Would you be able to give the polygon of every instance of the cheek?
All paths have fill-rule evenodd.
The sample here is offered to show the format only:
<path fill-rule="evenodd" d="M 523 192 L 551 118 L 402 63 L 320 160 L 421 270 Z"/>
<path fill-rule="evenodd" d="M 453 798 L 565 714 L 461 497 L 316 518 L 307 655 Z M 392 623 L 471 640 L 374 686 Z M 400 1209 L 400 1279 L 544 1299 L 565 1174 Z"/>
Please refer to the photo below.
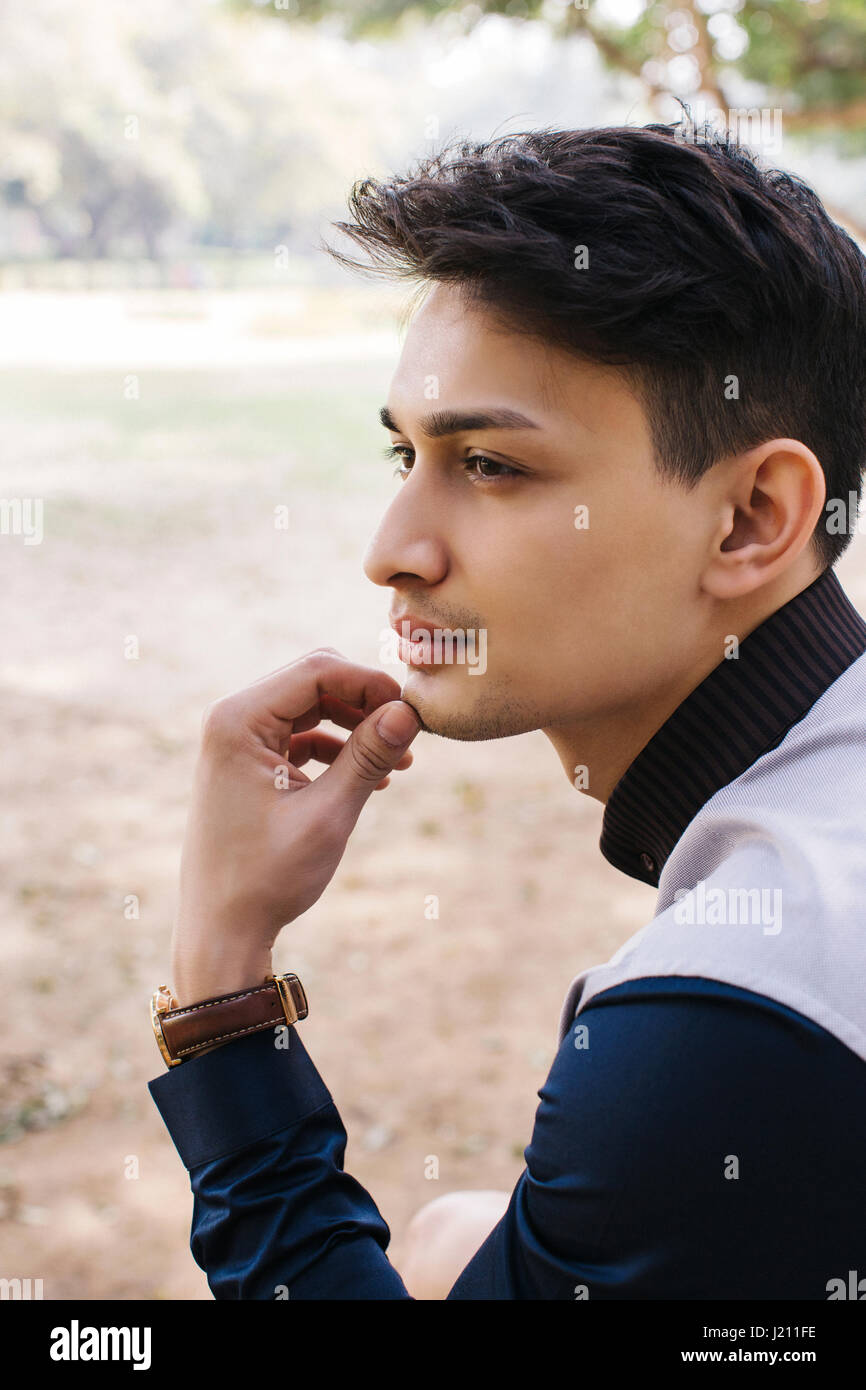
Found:
<path fill-rule="evenodd" d="M 482 520 L 477 516 L 455 552 L 464 557 L 465 596 L 504 641 L 508 632 L 523 641 L 538 633 L 561 654 L 578 634 L 584 641 L 603 640 L 605 630 L 630 631 L 665 590 L 665 574 L 676 557 L 676 530 L 671 517 L 652 513 L 659 500 L 650 494 L 644 506 L 635 493 L 621 495 L 570 485 L 552 492 L 524 493 L 507 508 Z"/>
<path fill-rule="evenodd" d="M 585 688 L 587 682 L 610 680 L 617 686 L 630 683 L 630 672 L 644 668 L 655 649 L 659 605 L 665 601 L 653 555 L 654 541 L 644 528 L 635 536 L 605 534 L 600 525 L 593 530 L 591 514 L 588 529 L 560 527 L 558 536 L 552 528 L 511 554 L 508 565 L 491 558 L 500 582 L 498 592 L 491 588 L 487 613 L 492 631 L 491 662 L 497 635 L 507 648 L 507 661 L 517 670 L 532 656 L 524 676 L 559 688 L 575 681 Z"/>

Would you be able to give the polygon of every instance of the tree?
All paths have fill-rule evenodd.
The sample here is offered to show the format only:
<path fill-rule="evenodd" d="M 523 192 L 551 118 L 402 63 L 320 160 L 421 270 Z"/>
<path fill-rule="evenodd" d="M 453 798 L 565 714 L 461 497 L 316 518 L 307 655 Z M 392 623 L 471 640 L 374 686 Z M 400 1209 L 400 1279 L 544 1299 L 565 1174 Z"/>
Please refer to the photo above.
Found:
<path fill-rule="evenodd" d="M 434 21 L 446 14 L 457 14 L 468 32 L 490 14 L 547 22 L 563 37 L 580 32 L 590 38 L 607 64 L 641 79 L 655 109 L 669 110 L 671 96 L 706 103 L 725 112 L 741 104 L 733 96 L 745 81 L 760 84 L 766 94 L 765 104 L 781 109 L 786 130 L 802 132 L 833 127 L 846 133 L 845 147 L 859 154 L 866 149 L 866 5 L 856 0 L 634 0 L 635 18 L 625 25 L 595 17 L 591 0 L 475 0 L 471 3 L 443 4 L 427 0 L 404 6 L 391 0 L 276 0 L 266 8 L 255 0 L 227 0 L 234 8 L 251 9 L 287 22 L 333 20 L 351 37 L 382 38 L 408 24 Z"/>

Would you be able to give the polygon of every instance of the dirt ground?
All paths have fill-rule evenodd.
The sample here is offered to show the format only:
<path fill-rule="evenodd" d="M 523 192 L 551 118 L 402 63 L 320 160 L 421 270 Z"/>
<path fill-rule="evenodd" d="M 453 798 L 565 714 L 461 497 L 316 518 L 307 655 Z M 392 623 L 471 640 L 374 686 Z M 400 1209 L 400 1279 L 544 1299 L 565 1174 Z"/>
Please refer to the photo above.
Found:
<path fill-rule="evenodd" d="M 45 539 L 39 546 L 2 536 L 4 765 L 0 857 L 6 1006 L 0 1024 L 0 1275 L 43 1279 L 45 1299 L 210 1299 L 206 1279 L 189 1254 L 189 1180 L 145 1085 L 164 1071 L 149 1025 L 149 995 L 169 976 L 168 951 L 186 801 L 203 706 L 320 644 L 375 665 L 390 595 L 363 578 L 362 553 L 391 492 L 373 408 L 385 400 L 390 371 L 387 353 L 365 354 L 350 342 L 329 361 L 204 362 L 142 367 L 139 398 L 124 398 L 125 377 L 139 369 L 132 347 L 108 364 L 97 351 L 77 357 L 72 335 L 67 360 L 9 368 L 0 377 L 4 432 L 12 441 L 3 492 L 45 498 Z M 574 973 L 607 957 L 651 916 L 655 894 L 609 867 L 598 851 L 602 807 L 574 791 L 542 734 L 495 743 L 460 744 L 420 735 L 414 765 L 369 801 L 334 880 L 313 910 L 283 931 L 275 964 L 299 973 L 311 1003 L 302 1038 L 332 1092 L 349 1135 L 346 1168 L 371 1192 L 393 1233 L 388 1255 L 399 1270 L 407 1221 L 421 1204 L 452 1189 L 512 1188 L 522 1171 L 540 1088 L 555 1054 L 559 1007 Z M 866 565 L 860 536 L 838 572 L 853 602 L 866 611 Z M 273 508 L 289 505 L 289 532 L 274 529 Z M 423 915 L 428 893 L 440 898 L 439 920 Z M 439 1156 L 439 1181 L 424 1178 L 429 1154 Z"/>

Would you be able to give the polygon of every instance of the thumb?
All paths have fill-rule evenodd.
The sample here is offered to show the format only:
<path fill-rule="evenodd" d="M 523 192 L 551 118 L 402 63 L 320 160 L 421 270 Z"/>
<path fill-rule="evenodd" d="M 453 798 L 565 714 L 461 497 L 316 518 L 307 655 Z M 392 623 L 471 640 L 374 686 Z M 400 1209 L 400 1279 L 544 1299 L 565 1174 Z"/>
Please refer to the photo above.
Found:
<path fill-rule="evenodd" d="M 355 728 L 335 760 L 315 782 L 320 788 L 353 814 L 353 823 L 374 788 L 398 763 L 421 727 L 420 721 L 412 706 L 401 700 L 394 700 L 380 707 Z"/>

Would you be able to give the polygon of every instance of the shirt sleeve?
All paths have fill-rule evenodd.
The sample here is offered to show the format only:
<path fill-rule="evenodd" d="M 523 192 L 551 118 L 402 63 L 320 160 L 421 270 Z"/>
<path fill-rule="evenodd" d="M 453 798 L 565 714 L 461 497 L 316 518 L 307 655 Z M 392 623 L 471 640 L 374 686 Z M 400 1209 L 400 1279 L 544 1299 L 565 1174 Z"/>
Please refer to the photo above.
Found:
<path fill-rule="evenodd" d="M 563 1039 L 539 1097 L 531 1140 L 506 1212 L 451 1288 L 448 1299 L 826 1299 L 827 1280 L 866 1265 L 866 1225 L 859 1196 L 866 1157 L 866 1065 L 824 1029 L 768 998 L 718 982 L 677 977 L 631 981 L 594 996 Z M 190 1060 L 148 1084 L 189 1174 L 194 1201 L 190 1247 L 216 1299 L 407 1299 L 411 1296 L 386 1254 L 391 1232 L 369 1193 L 343 1169 L 346 1133 L 332 1099 L 295 1029 L 288 1050 L 275 1047 L 273 1034 L 261 1032 Z"/>

